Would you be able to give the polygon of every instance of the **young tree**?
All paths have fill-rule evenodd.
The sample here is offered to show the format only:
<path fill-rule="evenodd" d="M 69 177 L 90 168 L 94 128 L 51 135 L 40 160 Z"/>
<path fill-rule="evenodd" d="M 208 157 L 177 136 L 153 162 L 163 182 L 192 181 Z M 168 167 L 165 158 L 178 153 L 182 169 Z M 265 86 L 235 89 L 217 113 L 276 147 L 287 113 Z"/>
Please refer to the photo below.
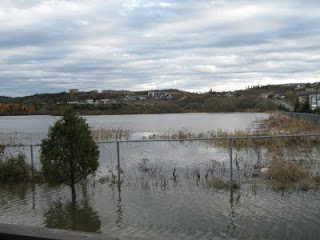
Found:
<path fill-rule="evenodd" d="M 309 101 L 309 99 L 307 99 L 303 104 L 301 108 L 301 112 L 306 113 L 312 113 L 312 109 L 311 105 Z"/>
<path fill-rule="evenodd" d="M 41 160 L 43 175 L 48 183 L 65 184 L 71 187 L 72 197 L 74 201 L 76 197 L 75 184 L 86 178 L 90 174 L 94 173 L 97 169 L 99 165 L 98 161 L 99 151 L 95 142 L 93 141 L 89 127 L 83 118 L 70 111 L 66 111 L 63 115 L 61 119 L 57 120 L 53 126 L 49 130 L 48 137 L 41 142 L 41 155 L 40 160 Z"/>
<path fill-rule="evenodd" d="M 296 98 L 296 101 L 294 107 L 294 112 L 300 112 L 301 110 L 301 105 L 298 98 L 297 100 Z"/>

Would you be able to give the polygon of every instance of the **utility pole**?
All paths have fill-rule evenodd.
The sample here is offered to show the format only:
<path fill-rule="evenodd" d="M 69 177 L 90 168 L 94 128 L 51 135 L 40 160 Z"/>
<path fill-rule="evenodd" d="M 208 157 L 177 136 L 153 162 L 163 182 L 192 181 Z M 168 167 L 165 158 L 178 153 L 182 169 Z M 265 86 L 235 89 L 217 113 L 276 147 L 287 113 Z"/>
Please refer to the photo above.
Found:
<path fill-rule="evenodd" d="M 316 110 L 318 108 L 317 104 L 318 100 L 317 94 L 318 90 L 316 87 Z"/>

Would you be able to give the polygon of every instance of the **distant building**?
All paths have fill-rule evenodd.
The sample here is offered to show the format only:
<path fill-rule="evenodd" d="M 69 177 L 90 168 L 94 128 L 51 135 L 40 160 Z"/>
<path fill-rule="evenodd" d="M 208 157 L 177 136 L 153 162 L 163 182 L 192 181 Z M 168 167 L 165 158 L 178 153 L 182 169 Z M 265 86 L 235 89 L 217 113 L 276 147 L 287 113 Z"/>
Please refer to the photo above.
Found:
<path fill-rule="evenodd" d="M 295 89 L 298 90 L 304 89 L 306 85 L 307 84 L 297 84 Z"/>
<path fill-rule="evenodd" d="M 303 95 L 299 96 L 299 102 L 302 104 L 306 102 L 308 99 L 309 101 L 309 102 L 313 111 L 315 109 L 319 107 L 320 107 L 320 94 L 311 94 L 309 95 Z"/>
<path fill-rule="evenodd" d="M 111 103 L 115 103 L 118 102 L 114 99 L 102 99 L 101 98 L 100 103 L 105 104 Z"/>
<path fill-rule="evenodd" d="M 130 101 L 141 101 L 146 100 L 147 97 L 145 96 L 134 96 L 126 95 L 125 98 L 125 100 Z"/>
<path fill-rule="evenodd" d="M 84 102 L 86 102 L 86 104 L 93 104 L 94 102 L 94 100 L 92 99 L 88 99 Z"/>
<path fill-rule="evenodd" d="M 78 89 L 70 89 L 69 92 L 70 94 L 74 94 L 78 93 Z"/>
<path fill-rule="evenodd" d="M 274 99 L 278 99 L 280 96 L 280 94 L 276 93 L 278 94 L 274 94 L 273 97 Z"/>
<path fill-rule="evenodd" d="M 307 88 L 304 90 L 308 93 L 316 93 L 317 90 L 314 88 Z"/>
<path fill-rule="evenodd" d="M 315 109 L 319 107 L 320 107 L 320 93 L 319 95 L 317 94 L 312 94 L 310 95 L 309 96 L 309 101 L 313 111 Z"/>
<path fill-rule="evenodd" d="M 99 93 L 98 90 L 93 90 L 89 92 L 91 93 L 89 94 L 94 94 L 94 95 Z"/>
<path fill-rule="evenodd" d="M 269 98 L 269 94 L 267 93 L 262 93 L 261 95 L 260 93 L 260 98 L 267 98 L 265 99 Z"/>
<path fill-rule="evenodd" d="M 149 91 L 148 94 L 148 96 L 153 98 L 154 96 L 154 91 Z"/>
<path fill-rule="evenodd" d="M 67 104 L 71 105 L 75 105 L 80 103 L 77 101 L 68 101 Z"/>
<path fill-rule="evenodd" d="M 149 91 L 148 94 L 149 97 L 160 100 L 161 99 L 173 99 L 173 97 L 170 93 L 164 92 Z"/>
<path fill-rule="evenodd" d="M 114 92 L 115 91 L 109 90 L 102 90 L 102 94 L 113 94 Z"/>
<path fill-rule="evenodd" d="M 126 95 L 125 98 L 126 101 L 134 101 L 135 100 L 134 96 L 132 96 Z"/>
<path fill-rule="evenodd" d="M 228 92 L 224 95 L 227 97 L 232 97 L 233 95 L 233 93 L 232 92 Z"/>
<path fill-rule="evenodd" d="M 142 100 L 140 101 L 146 100 L 147 97 L 145 96 L 137 96 L 138 100 Z"/>

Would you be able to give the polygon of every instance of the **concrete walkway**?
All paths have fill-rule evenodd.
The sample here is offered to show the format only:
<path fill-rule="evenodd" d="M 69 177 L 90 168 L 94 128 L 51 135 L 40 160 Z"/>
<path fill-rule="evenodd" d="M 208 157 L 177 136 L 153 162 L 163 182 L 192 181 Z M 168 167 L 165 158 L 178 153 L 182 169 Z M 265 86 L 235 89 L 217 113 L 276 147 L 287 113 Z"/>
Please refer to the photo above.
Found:
<path fill-rule="evenodd" d="M 81 239 L 90 240 L 119 240 L 123 239 L 134 240 L 143 240 L 144 238 L 125 237 L 117 238 L 105 234 L 89 233 L 72 231 L 64 230 L 52 229 L 41 227 L 34 227 L 24 226 L 12 224 L 0 224 L 0 239 L 11 240 L 83 240 Z"/>

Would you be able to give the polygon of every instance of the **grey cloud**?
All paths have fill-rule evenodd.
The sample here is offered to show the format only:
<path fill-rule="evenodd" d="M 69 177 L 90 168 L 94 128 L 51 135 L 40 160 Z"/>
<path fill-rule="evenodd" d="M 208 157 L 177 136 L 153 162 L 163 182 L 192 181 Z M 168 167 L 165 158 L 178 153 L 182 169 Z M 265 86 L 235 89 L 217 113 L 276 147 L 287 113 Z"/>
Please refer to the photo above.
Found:
<path fill-rule="evenodd" d="M 72 32 L 72 30 L 68 29 L 62 24 L 58 26 L 53 26 L 45 28 L 33 29 L 18 29 L 14 31 L 7 30 L 5 31 L 0 31 L 0 48 L 10 48 L 32 46 L 37 46 L 45 48 L 52 46 L 56 46 L 59 44 L 67 43 L 69 39 L 70 40 L 75 40 L 81 37 L 78 33 Z"/>
<path fill-rule="evenodd" d="M 320 25 L 320 2 L 308 0 L 302 2 L 297 0 L 271 1 L 226 0 L 208 1 L 204 0 L 194 1 L 162 1 L 162 7 L 159 1 L 114 1 L 95 0 L 90 3 L 86 1 L 69 1 L 73 4 L 83 4 L 79 11 L 57 9 L 46 16 L 41 15 L 41 11 L 37 11 L 38 16 L 32 16 L 32 24 L 27 25 L 17 19 L 12 27 L 0 26 L 0 95 L 27 95 L 39 92 L 61 91 L 76 88 L 82 90 L 99 89 L 145 89 L 157 86 L 170 87 L 196 91 L 209 89 L 213 87 L 220 90 L 226 90 L 258 83 L 297 81 L 316 81 L 320 60 Z M 43 1 L 23 1 L 15 0 L 1 6 L 23 10 L 25 14 L 34 7 L 41 8 Z M 226 15 L 245 5 L 244 12 L 235 11 L 236 17 L 231 19 Z"/>
<path fill-rule="evenodd" d="M 21 64 L 32 63 L 30 64 L 45 63 L 43 62 L 49 63 L 55 60 L 57 60 L 65 58 L 69 55 L 73 53 L 73 50 L 69 48 L 61 47 L 56 47 L 53 49 L 48 46 L 48 48 L 43 48 L 32 51 L 33 50 L 25 50 L 24 48 L 20 49 L 19 53 L 9 56 L 3 58 L 2 60 L 7 64 Z"/>

